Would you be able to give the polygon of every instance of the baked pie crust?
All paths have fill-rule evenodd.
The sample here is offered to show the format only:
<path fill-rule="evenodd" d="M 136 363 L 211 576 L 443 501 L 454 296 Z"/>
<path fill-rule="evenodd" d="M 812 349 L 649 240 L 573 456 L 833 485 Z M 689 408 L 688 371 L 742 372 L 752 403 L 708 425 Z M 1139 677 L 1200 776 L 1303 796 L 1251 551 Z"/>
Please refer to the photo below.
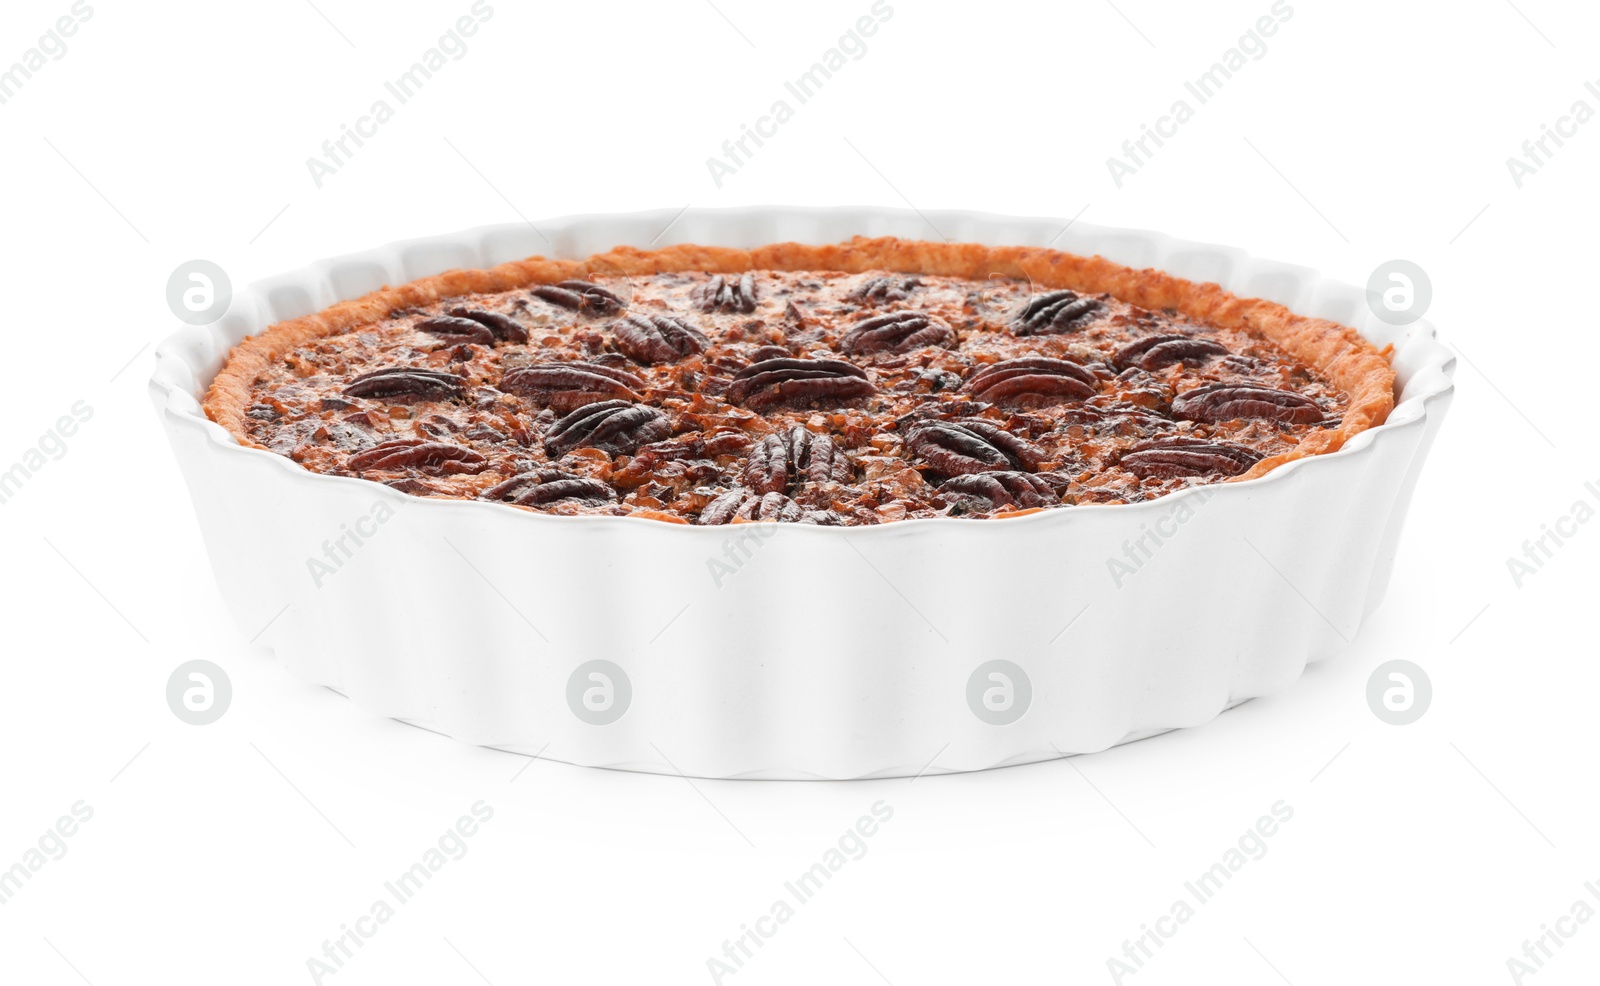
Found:
<path fill-rule="evenodd" d="M 688 524 L 761 520 L 851 525 L 933 516 L 993 517 L 1083 503 L 1139 502 L 1196 484 L 1256 478 L 1291 460 L 1336 451 L 1354 435 L 1383 423 L 1394 406 L 1394 372 L 1386 356 L 1351 328 L 1162 273 L 1047 249 L 858 238 L 835 245 L 775 244 L 751 250 L 685 245 L 650 251 L 621 247 L 578 262 L 532 258 L 482 270 L 459 270 L 388 288 L 270 328 L 236 346 L 205 397 L 204 412 L 243 443 L 290 456 L 312 471 L 373 479 L 414 495 L 495 500 L 558 514 L 636 515 Z"/>

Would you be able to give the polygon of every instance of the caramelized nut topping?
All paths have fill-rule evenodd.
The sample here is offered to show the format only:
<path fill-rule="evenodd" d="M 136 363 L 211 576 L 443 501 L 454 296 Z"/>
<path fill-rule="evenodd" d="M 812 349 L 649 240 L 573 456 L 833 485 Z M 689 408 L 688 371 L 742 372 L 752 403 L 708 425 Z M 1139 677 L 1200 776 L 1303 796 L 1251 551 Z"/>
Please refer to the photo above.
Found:
<path fill-rule="evenodd" d="M 975 280 L 929 273 L 760 270 L 734 274 L 685 271 L 608 276 L 399 304 L 347 333 L 310 339 L 263 366 L 237 405 L 250 439 L 315 471 L 362 476 L 412 494 L 515 504 L 540 513 L 613 516 L 639 512 L 697 523 L 874 524 L 915 517 L 987 517 L 1010 511 L 1143 501 L 1194 485 L 1236 478 L 1338 423 L 1351 409 L 1350 397 L 1247 325 L 1227 327 L 1074 290 L 1037 290 L 1027 279 L 998 276 Z"/>

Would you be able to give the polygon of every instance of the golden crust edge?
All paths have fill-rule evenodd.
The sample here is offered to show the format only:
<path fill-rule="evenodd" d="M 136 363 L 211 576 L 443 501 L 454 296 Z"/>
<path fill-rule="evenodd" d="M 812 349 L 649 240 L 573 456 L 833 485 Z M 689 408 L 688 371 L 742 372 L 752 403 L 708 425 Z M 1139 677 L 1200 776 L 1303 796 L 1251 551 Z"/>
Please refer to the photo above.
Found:
<path fill-rule="evenodd" d="M 692 271 L 730 273 L 756 269 L 836 271 L 850 273 L 879 269 L 981 280 L 993 276 L 1026 277 L 1035 287 L 1107 294 L 1147 309 L 1173 309 L 1189 317 L 1226 327 L 1254 329 L 1349 395 L 1350 405 L 1338 429 L 1310 433 L 1294 449 L 1263 460 L 1230 482 L 1256 478 L 1289 461 L 1336 451 L 1355 435 L 1382 424 L 1394 407 L 1394 371 L 1385 354 L 1349 326 L 1293 313 L 1283 305 L 1261 299 L 1240 298 L 1211 282 L 1193 282 L 1153 269 L 1134 269 L 1096 256 L 1088 257 L 1040 247 L 998 247 L 858 236 L 842 243 L 815 246 L 786 241 L 749 250 L 686 244 L 649 251 L 624 246 L 576 262 L 534 256 L 481 270 L 457 270 L 378 290 L 311 315 L 280 322 L 234 346 L 207 391 L 203 407 L 208 418 L 226 428 L 243 446 L 262 447 L 248 437 L 245 415 L 254 382 L 272 362 L 301 345 L 379 321 L 395 308 L 424 305 L 466 294 L 504 291 L 572 278 Z"/>

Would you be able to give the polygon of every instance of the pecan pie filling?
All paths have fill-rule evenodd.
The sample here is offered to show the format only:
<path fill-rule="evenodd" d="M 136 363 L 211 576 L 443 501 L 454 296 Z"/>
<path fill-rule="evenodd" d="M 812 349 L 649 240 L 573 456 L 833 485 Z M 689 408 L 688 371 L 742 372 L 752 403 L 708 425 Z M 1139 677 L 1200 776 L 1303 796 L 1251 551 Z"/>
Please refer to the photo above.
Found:
<path fill-rule="evenodd" d="M 321 473 L 369 479 L 417 496 L 478 499 L 564 515 L 640 515 L 700 525 L 757 520 L 851 526 L 927 517 L 985 517 L 1080 504 L 1137 503 L 1191 486 L 1234 479 L 1303 447 L 1336 448 L 1352 395 L 1255 329 L 1127 303 L 1108 293 L 1042 287 L 1026 276 L 969 277 L 887 270 L 755 269 L 722 274 L 690 269 L 598 274 L 501 290 L 473 291 L 375 312 L 373 318 L 277 351 L 236 388 L 238 436 Z M 216 387 L 206 407 L 220 420 Z"/>

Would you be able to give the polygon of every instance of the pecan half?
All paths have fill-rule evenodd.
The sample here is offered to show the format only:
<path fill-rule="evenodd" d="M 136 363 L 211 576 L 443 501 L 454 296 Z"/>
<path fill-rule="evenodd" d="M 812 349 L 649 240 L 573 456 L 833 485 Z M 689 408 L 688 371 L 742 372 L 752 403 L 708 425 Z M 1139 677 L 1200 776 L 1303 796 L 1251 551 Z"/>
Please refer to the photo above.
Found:
<path fill-rule="evenodd" d="M 738 510 L 751 495 L 750 491 L 736 488 L 719 495 L 703 507 L 698 518 L 700 525 L 721 525 L 731 523 Z"/>
<path fill-rule="evenodd" d="M 730 276 L 717 275 L 695 287 L 691 292 L 691 300 L 702 310 L 708 312 L 749 313 L 754 312 L 757 301 L 757 289 L 753 274 L 747 272 L 735 279 Z"/>
<path fill-rule="evenodd" d="M 446 371 L 407 367 L 391 367 L 366 373 L 353 380 L 340 391 L 347 396 L 380 399 L 398 403 L 409 403 L 422 400 L 439 401 L 462 396 L 465 380 Z"/>
<path fill-rule="evenodd" d="M 976 498 L 987 501 L 991 509 L 1013 507 L 1026 509 L 1046 506 L 1059 502 L 1059 497 L 1044 479 L 1032 474 L 1016 471 L 996 471 L 955 476 L 939 486 L 939 494 Z"/>
<path fill-rule="evenodd" d="M 1020 357 L 997 362 L 978 370 L 964 385 L 963 390 L 972 394 L 976 399 L 1012 408 L 1034 408 L 1087 399 L 1097 394 L 1098 381 L 1093 373 L 1080 365 L 1064 360 L 1042 357 Z"/>
<path fill-rule="evenodd" d="M 703 471 L 706 475 L 695 481 L 710 480 L 719 471 L 714 461 L 717 457 L 741 455 L 750 448 L 750 438 L 743 431 L 723 431 L 707 435 L 696 433 L 642 446 L 635 451 L 626 465 L 612 473 L 611 480 L 617 486 L 627 488 L 635 487 L 649 480 L 660 470 L 684 477 L 696 476 Z M 665 468 L 674 463 L 684 464 L 682 469 Z"/>
<path fill-rule="evenodd" d="M 514 503 L 526 506 L 542 505 L 566 499 L 600 502 L 612 502 L 616 497 L 610 486 L 600 480 L 578 476 L 560 469 L 541 469 L 519 474 L 488 489 L 480 495 L 480 499 Z"/>
<path fill-rule="evenodd" d="M 737 372 L 727 392 L 728 401 L 759 411 L 778 406 L 831 408 L 876 393 L 876 389 L 867 378 L 866 371 L 847 362 L 823 359 L 780 358 L 757 362 Z"/>
<path fill-rule="evenodd" d="M 624 310 L 627 306 L 622 298 L 604 287 L 583 280 L 567 280 L 552 284 L 538 285 L 530 290 L 530 294 L 552 304 L 590 315 L 610 315 Z"/>
<path fill-rule="evenodd" d="M 988 422 L 965 420 L 959 423 L 943 421 L 927 421 L 914 426 L 906 438 L 906 450 L 928 462 L 936 472 L 946 476 L 1036 468 L 1045 457 L 1042 449 Z"/>
<path fill-rule="evenodd" d="M 447 344 L 472 343 L 487 346 L 493 345 L 494 337 L 489 328 L 473 320 L 446 315 L 441 315 L 424 319 L 416 323 L 414 329 L 432 335 Z"/>
<path fill-rule="evenodd" d="M 947 323 L 937 317 L 918 311 L 900 311 L 872 317 L 858 323 L 840 340 L 840 348 L 848 354 L 861 355 L 887 351 L 897 353 L 903 353 L 924 346 L 949 345 L 955 341 L 955 333 Z"/>
<path fill-rule="evenodd" d="M 453 435 L 461 430 L 461 426 L 447 416 L 440 414 L 431 414 L 426 416 L 413 419 L 412 428 L 420 437 L 428 439 L 447 440 Z"/>
<path fill-rule="evenodd" d="M 400 492 L 420 497 L 433 495 L 439 491 L 431 485 L 412 478 L 403 478 L 384 480 L 383 484 Z"/>
<path fill-rule="evenodd" d="M 348 467 L 355 471 L 412 469 L 431 475 L 439 476 L 482 471 L 489 464 L 485 456 L 465 446 L 416 438 L 391 440 L 372 447 L 349 458 Z"/>
<path fill-rule="evenodd" d="M 1298 393 L 1254 385 L 1210 384 L 1188 391 L 1175 398 L 1172 408 L 1175 417 L 1202 422 L 1215 423 L 1238 419 L 1263 419 L 1292 424 L 1310 424 L 1322 421 L 1323 411 L 1316 401 Z"/>
<path fill-rule="evenodd" d="M 632 314 L 614 323 L 611 327 L 617 347 L 623 353 L 639 363 L 646 364 L 671 363 L 702 352 L 710 345 L 708 338 L 686 320 L 659 315 Z"/>
<path fill-rule="evenodd" d="M 1058 334 L 1075 331 L 1090 322 L 1104 306 L 1099 300 L 1082 297 L 1071 290 L 1058 290 L 1035 296 L 1013 315 L 1012 324 L 1016 335 Z"/>
<path fill-rule="evenodd" d="M 718 496 L 703 508 L 699 516 L 699 522 L 704 525 L 729 524 L 735 519 L 775 522 L 797 522 L 805 515 L 800 505 L 781 493 L 758 494 L 746 489 L 736 488 Z"/>
<path fill-rule="evenodd" d="M 1234 476 L 1244 472 L 1262 459 L 1262 455 L 1250 448 L 1234 443 L 1189 437 L 1170 437 L 1139 443 L 1131 447 L 1121 458 L 1119 465 L 1143 479 L 1168 479 L 1214 475 Z"/>
<path fill-rule="evenodd" d="M 527 331 L 516 319 L 507 314 L 480 309 L 456 307 L 449 310 L 448 314 L 455 318 L 470 320 L 487 328 L 496 340 L 503 342 L 518 343 L 526 343 L 529 338 Z"/>
<path fill-rule="evenodd" d="M 715 525 L 728 524 L 735 520 L 810 524 L 831 526 L 841 524 L 843 519 L 833 510 L 820 511 L 806 509 L 782 493 L 774 492 L 762 494 L 736 487 L 718 496 L 704 507 L 698 517 L 701 525 Z"/>
<path fill-rule="evenodd" d="M 630 454 L 643 445 L 666 438 L 672 430 L 669 418 L 658 409 L 624 400 L 607 400 L 581 407 L 554 422 L 544 440 L 546 452 L 554 459 L 578 447 L 593 447 L 612 455 Z"/>
<path fill-rule="evenodd" d="M 788 358 L 793 354 L 785 347 L 774 345 L 763 345 L 750 352 L 748 357 L 751 362 L 759 362 L 767 360 Z"/>
<path fill-rule="evenodd" d="M 787 325 L 794 329 L 802 329 L 816 323 L 816 316 L 809 311 L 806 305 L 801 304 L 791 297 L 785 304 L 784 320 Z"/>
<path fill-rule="evenodd" d="M 967 418 L 955 422 L 960 426 L 978 435 L 1003 453 L 1021 469 L 1035 470 L 1049 458 L 1041 447 L 991 421 L 979 418 Z"/>
<path fill-rule="evenodd" d="M 861 283 L 848 295 L 851 299 L 865 304 L 878 305 L 901 302 L 907 300 L 921 283 L 917 277 L 872 277 Z"/>
<path fill-rule="evenodd" d="M 639 450 L 640 454 L 653 454 L 661 461 L 710 458 L 743 454 L 751 447 L 751 439 L 745 432 L 734 430 L 724 430 L 707 435 L 696 433 L 652 444 Z"/>
<path fill-rule="evenodd" d="M 786 492 L 797 489 L 805 483 L 848 482 L 853 476 L 852 463 L 827 434 L 809 432 L 803 425 L 794 425 L 788 431 L 768 435 L 752 449 L 744 470 L 744 479 L 749 488 L 760 493 Z"/>
<path fill-rule="evenodd" d="M 505 372 L 500 383 L 501 389 L 565 414 L 586 405 L 609 400 L 637 401 L 646 386 L 645 381 L 631 373 L 611 367 L 593 363 L 563 362 L 547 362 L 516 367 Z"/>
<path fill-rule="evenodd" d="M 1125 369 L 1135 367 L 1149 371 L 1154 371 L 1179 362 L 1195 365 L 1215 357 L 1227 356 L 1229 352 L 1225 347 L 1214 341 L 1178 334 L 1160 334 L 1138 340 L 1118 349 L 1113 358 L 1117 366 Z"/>

